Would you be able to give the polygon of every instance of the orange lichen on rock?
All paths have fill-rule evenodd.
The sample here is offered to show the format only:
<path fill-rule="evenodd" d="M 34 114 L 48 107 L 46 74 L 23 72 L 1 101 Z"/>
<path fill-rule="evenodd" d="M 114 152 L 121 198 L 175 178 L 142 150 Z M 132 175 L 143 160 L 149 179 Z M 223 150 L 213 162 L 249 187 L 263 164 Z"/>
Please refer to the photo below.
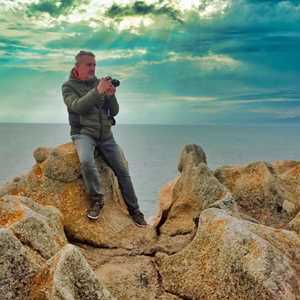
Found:
<path fill-rule="evenodd" d="M 9 211 L 1 212 L 0 215 L 0 226 L 7 227 L 16 222 L 24 217 L 24 212 L 20 204 L 17 204 L 14 208 L 14 210 L 13 211 Z M 1 197 L 0 199 L 0 203 L 2 201 Z"/>
<path fill-rule="evenodd" d="M 35 165 L 33 168 L 33 170 L 32 170 L 35 176 L 39 178 L 43 176 L 43 172 L 41 167 L 39 165 Z"/>
<path fill-rule="evenodd" d="M 254 239 L 249 242 L 248 243 L 248 248 L 252 256 L 255 256 L 253 257 L 259 258 L 262 254 L 261 248 L 257 245 L 257 243 Z"/>

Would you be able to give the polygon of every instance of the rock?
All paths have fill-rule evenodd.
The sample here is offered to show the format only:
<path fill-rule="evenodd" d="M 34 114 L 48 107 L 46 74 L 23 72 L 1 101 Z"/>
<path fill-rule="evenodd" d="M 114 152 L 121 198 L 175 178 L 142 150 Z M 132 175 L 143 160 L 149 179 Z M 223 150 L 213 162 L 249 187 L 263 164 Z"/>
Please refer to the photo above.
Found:
<path fill-rule="evenodd" d="M 143 228 L 137 227 L 129 215 L 120 191 L 117 180 L 113 172 L 101 158 L 100 156 L 96 158 L 97 167 L 100 174 L 105 192 L 105 204 L 100 216 L 95 222 L 87 218 L 87 210 L 90 205 L 90 200 L 85 192 L 83 182 L 79 175 L 80 166 L 77 154 L 73 143 L 67 143 L 54 148 L 46 160 L 38 164 L 34 165 L 31 171 L 19 181 L 5 186 L 5 194 L 26 196 L 43 205 L 48 205 L 56 207 L 61 213 L 63 217 L 63 223 L 66 234 L 70 241 L 79 241 L 100 247 L 116 248 L 117 247 L 139 252 L 149 252 L 156 240 L 156 232 L 154 227 L 150 226 Z"/>
<path fill-rule="evenodd" d="M 295 204 L 287 200 L 284 200 L 283 203 L 282 208 L 288 213 L 286 214 L 293 215 L 296 211 L 297 209 Z"/>
<path fill-rule="evenodd" d="M 300 212 L 298 212 L 298 213 L 295 217 L 295 218 L 291 220 L 288 224 L 287 229 L 295 231 L 299 234 L 300 237 Z"/>
<path fill-rule="evenodd" d="M 137 256 L 133 257 L 124 256 L 112 258 L 109 262 L 104 264 L 95 271 L 97 278 L 106 285 L 112 294 L 118 299 L 137 299 L 141 300 L 156 299 L 160 292 L 160 288 L 156 269 L 150 258 Z"/>
<path fill-rule="evenodd" d="M 168 293 L 164 293 L 157 298 L 159 300 L 179 300 L 183 298 L 180 298 L 175 295 Z"/>
<path fill-rule="evenodd" d="M 0 299 L 5 300 L 20 300 L 27 299 L 29 292 L 29 286 L 31 278 L 39 270 L 40 266 L 35 257 L 31 255 L 18 239 L 15 236 L 11 230 L 6 228 L 0 228 L 0 295 Z"/>
<path fill-rule="evenodd" d="M 105 190 L 105 205 L 96 222 L 86 218 L 86 211 L 90 204 L 80 174 L 80 165 L 73 142 L 52 149 L 42 148 L 36 150 L 34 154 L 37 162 L 29 173 L 21 176 L 0 188 L 0 290 L 0 299 L 32 300 L 77 299 L 163 299 L 300 299 L 300 228 L 299 224 L 300 194 L 300 162 L 293 161 L 257 162 L 242 166 L 224 166 L 213 172 L 208 168 L 206 155 L 202 148 L 196 145 L 187 145 L 182 151 L 178 167 L 180 174 L 161 189 L 158 211 L 150 226 L 138 228 L 129 216 L 114 173 L 98 155 L 96 161 Z"/>
<path fill-rule="evenodd" d="M 42 207 L 30 199 L 25 197 L 12 196 L 6 195 L 0 199 L 0 224 L 2 227 L 9 228 L 18 239 L 24 244 L 28 246 L 35 251 L 45 259 L 48 259 L 61 249 L 67 242 L 61 222 L 61 214 L 55 207 Z"/>
<path fill-rule="evenodd" d="M 34 158 L 37 163 L 40 163 L 44 161 L 49 157 L 51 150 L 51 149 L 43 147 L 40 147 L 36 149 L 35 150 L 33 153 Z"/>
<path fill-rule="evenodd" d="M 201 163 L 207 164 L 207 158 L 205 153 L 203 149 L 198 145 L 194 144 L 189 144 L 191 145 L 185 145 L 182 150 L 181 153 L 179 162 L 178 167 L 179 172 L 182 172 L 184 168 L 185 167 L 191 164 L 195 165 L 195 166 Z"/>
<path fill-rule="evenodd" d="M 71 182 L 75 180 L 79 177 L 80 173 L 79 161 L 77 159 L 77 155 L 74 151 L 73 145 L 69 143 L 61 145 L 54 149 L 43 165 L 44 175 L 53 180 L 64 182 Z"/>
<path fill-rule="evenodd" d="M 31 281 L 32 277 L 36 274 L 47 260 L 58 252 L 67 242 L 61 222 L 61 215 L 57 209 L 53 207 L 44 207 L 25 197 L 7 195 L 0 198 L 0 271 L 0 299 L 10 299 L 14 300 L 21 299 L 30 299 Z"/>
<path fill-rule="evenodd" d="M 241 212 L 254 218 L 259 222 L 266 225 L 270 225 L 280 227 L 286 225 L 291 218 L 283 208 L 283 202 L 288 198 L 280 177 L 276 173 L 271 164 L 263 161 L 257 161 L 244 166 L 227 166 L 219 168 L 214 172 L 215 176 L 231 191 Z"/>
<path fill-rule="evenodd" d="M 289 206 L 287 211 L 291 217 L 292 219 L 300 209 L 300 163 L 299 163 L 289 168 L 285 167 L 285 172 L 283 172 L 279 175 L 280 179 L 280 183 L 285 191 L 285 199 L 289 202 L 288 206 Z"/>
<path fill-rule="evenodd" d="M 75 246 L 68 244 L 62 249 L 44 265 L 40 272 L 33 277 L 32 282 L 30 298 L 32 300 L 45 300 L 72 299 L 79 300 L 83 299 L 88 300 L 110 300 L 115 299 L 101 282 L 96 278 L 95 274 L 90 267 L 81 253 Z"/>
<path fill-rule="evenodd" d="M 159 271 L 162 278 L 162 283 L 165 290 L 180 297 L 190 299 L 300 299 L 300 238 L 292 231 L 276 229 L 235 218 L 229 210 L 210 208 L 203 211 L 200 216 L 198 230 L 195 237 L 189 245 L 179 252 L 171 256 L 160 254 L 156 255 Z"/>
<path fill-rule="evenodd" d="M 275 160 L 271 162 L 273 169 L 278 175 L 282 174 L 296 166 L 300 164 L 300 162 L 299 161 L 291 160 Z"/>
<path fill-rule="evenodd" d="M 224 197 L 231 197 L 227 188 L 222 184 L 218 180 L 208 168 L 206 164 L 206 160 L 203 162 L 205 155 L 202 149 L 191 145 L 182 150 L 182 156 L 180 159 L 180 164 L 182 171 L 180 175 L 174 180 L 163 187 L 160 193 L 160 206 L 159 219 L 156 220 L 155 225 L 160 234 L 165 234 L 172 236 L 191 233 L 194 231 L 200 212 L 217 201 L 223 201 Z M 234 207 L 234 199 L 231 199 L 232 203 L 231 207 Z"/>

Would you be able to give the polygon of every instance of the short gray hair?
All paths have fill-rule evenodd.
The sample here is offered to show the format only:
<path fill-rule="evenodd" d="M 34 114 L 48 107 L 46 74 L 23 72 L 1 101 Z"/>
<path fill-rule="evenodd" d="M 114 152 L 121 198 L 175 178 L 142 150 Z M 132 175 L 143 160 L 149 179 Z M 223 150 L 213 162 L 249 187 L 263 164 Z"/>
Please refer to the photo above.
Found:
<path fill-rule="evenodd" d="M 81 58 L 83 56 L 90 56 L 95 57 L 95 54 L 89 51 L 87 51 L 81 50 L 80 52 L 76 54 L 75 59 L 75 64 L 81 63 L 80 62 Z"/>

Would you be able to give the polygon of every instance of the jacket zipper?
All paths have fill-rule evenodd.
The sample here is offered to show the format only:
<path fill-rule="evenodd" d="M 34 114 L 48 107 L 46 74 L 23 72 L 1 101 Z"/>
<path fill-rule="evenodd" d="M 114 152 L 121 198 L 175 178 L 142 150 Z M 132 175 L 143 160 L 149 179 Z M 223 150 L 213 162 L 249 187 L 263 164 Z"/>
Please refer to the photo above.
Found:
<path fill-rule="evenodd" d="M 99 138 L 101 141 L 103 133 L 102 119 L 101 112 L 102 114 L 101 109 L 101 107 L 99 111 L 99 116 L 100 130 L 100 134 Z"/>

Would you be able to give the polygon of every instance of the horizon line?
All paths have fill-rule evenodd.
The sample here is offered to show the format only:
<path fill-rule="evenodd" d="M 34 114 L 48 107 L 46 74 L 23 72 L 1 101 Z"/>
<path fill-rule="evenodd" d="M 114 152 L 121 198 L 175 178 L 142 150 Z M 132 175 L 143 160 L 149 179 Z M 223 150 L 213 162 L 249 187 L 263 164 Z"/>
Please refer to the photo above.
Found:
<path fill-rule="evenodd" d="M 140 126 L 235 126 L 268 126 L 273 125 L 290 126 L 299 126 L 300 122 L 290 123 L 271 122 L 267 123 L 247 123 L 243 122 L 245 123 L 200 123 L 196 124 L 186 123 L 180 123 L 176 124 L 172 123 L 168 124 L 164 123 L 119 123 L 116 125 L 121 125 Z M 4 122 L 0 121 L 0 124 L 13 124 L 34 125 L 69 125 L 70 127 L 69 123 L 53 122 Z"/>

